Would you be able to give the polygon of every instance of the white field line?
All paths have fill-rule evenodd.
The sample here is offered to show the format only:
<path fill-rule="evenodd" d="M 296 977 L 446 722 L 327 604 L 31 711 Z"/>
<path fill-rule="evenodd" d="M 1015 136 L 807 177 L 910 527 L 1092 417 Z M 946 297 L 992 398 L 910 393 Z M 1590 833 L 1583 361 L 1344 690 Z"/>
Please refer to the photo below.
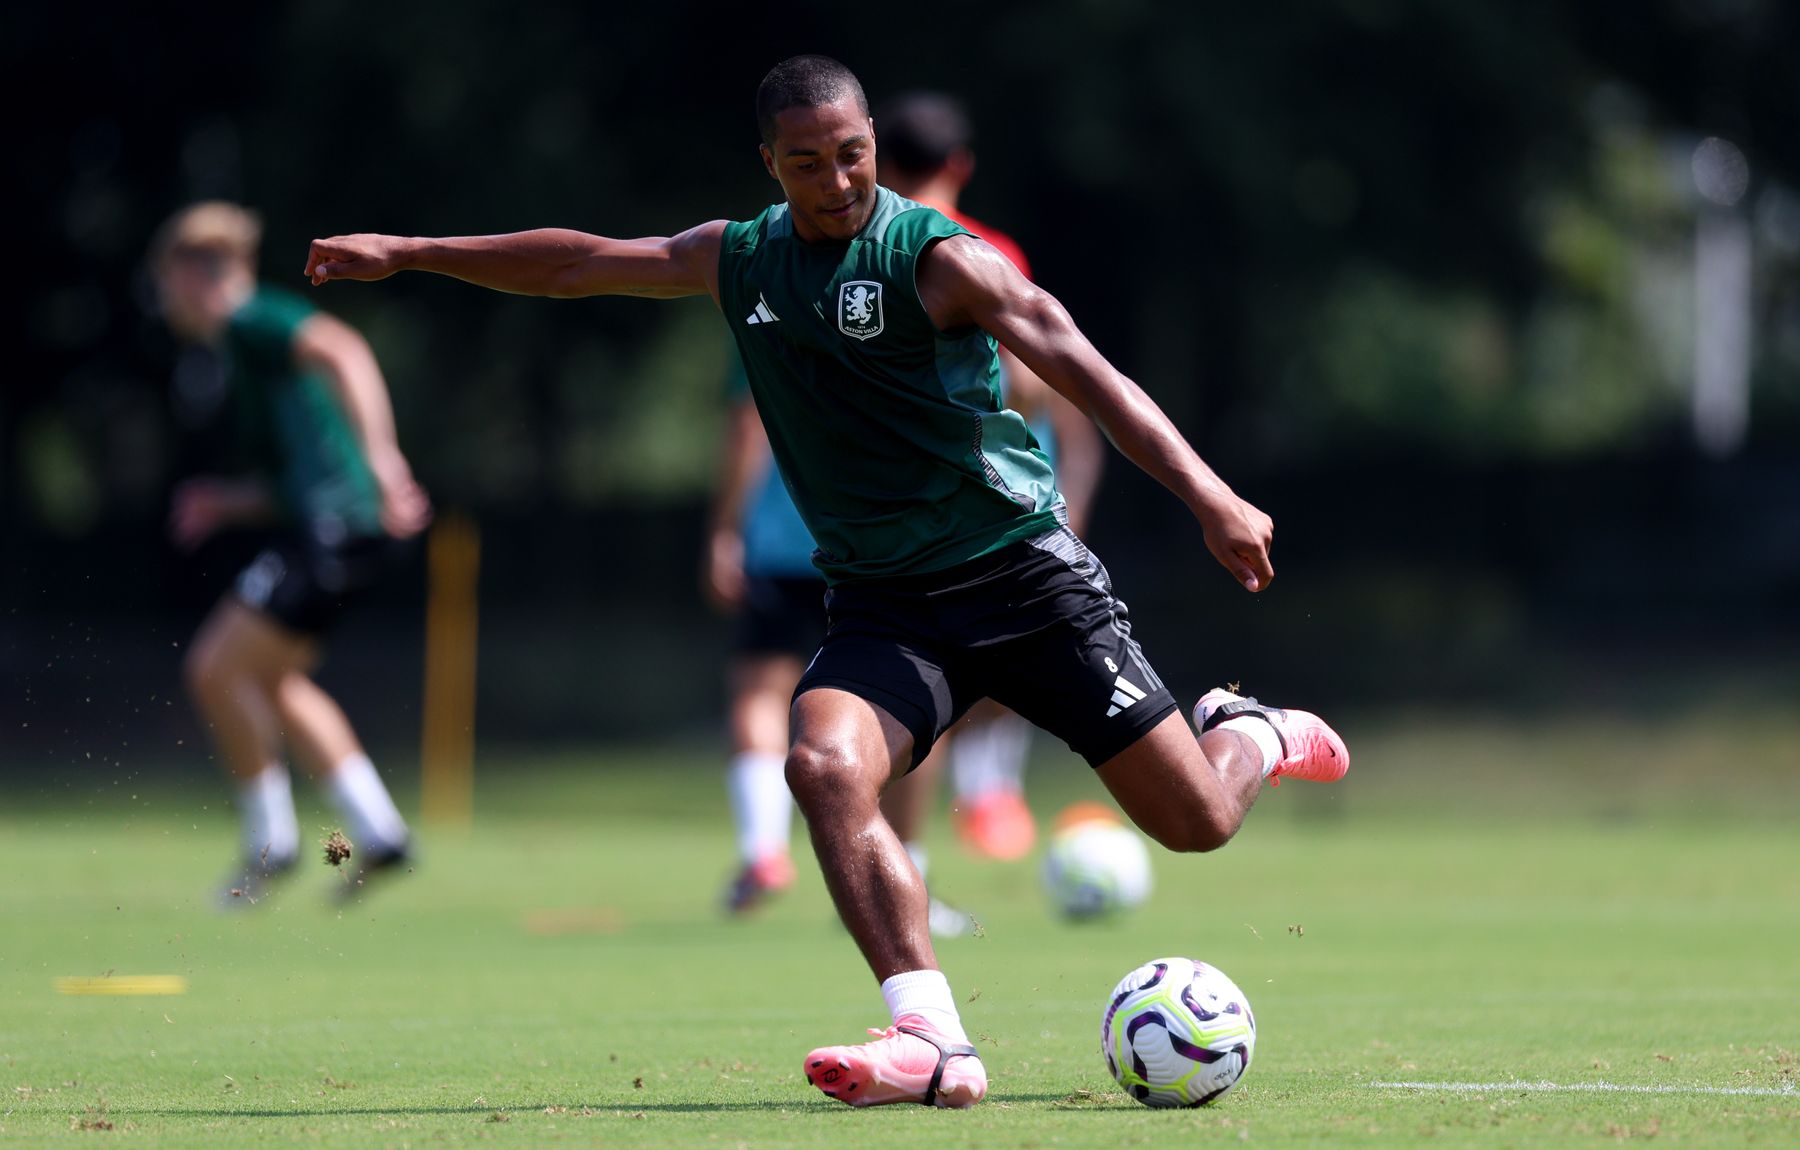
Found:
<path fill-rule="evenodd" d="M 1582 1093 L 1617 1093 L 1663 1095 L 1712 1095 L 1778 1097 L 1800 1097 L 1800 1091 L 1790 1082 L 1779 1088 L 1758 1087 L 1727 1087 L 1617 1084 L 1604 1082 L 1562 1084 L 1546 1081 L 1514 1081 L 1482 1083 L 1415 1081 L 1376 1081 L 1369 1084 L 1370 1088 L 1468 1093 L 1543 1092 Z"/>

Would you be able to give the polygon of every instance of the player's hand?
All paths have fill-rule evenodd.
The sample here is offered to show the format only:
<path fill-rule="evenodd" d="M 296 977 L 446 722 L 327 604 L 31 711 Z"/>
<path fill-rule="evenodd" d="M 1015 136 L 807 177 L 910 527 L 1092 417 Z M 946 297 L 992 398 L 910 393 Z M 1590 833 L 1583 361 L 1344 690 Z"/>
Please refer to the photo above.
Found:
<path fill-rule="evenodd" d="M 218 530 L 223 523 L 216 482 L 206 479 L 187 480 L 175 488 L 172 496 L 168 527 L 169 537 L 176 547 L 184 552 L 192 551 Z"/>
<path fill-rule="evenodd" d="M 734 612 L 742 606 L 748 593 L 743 568 L 744 549 L 742 536 L 736 531 L 720 530 L 712 533 L 709 539 L 702 575 L 702 590 L 708 602 L 716 609 L 725 613 Z"/>
<path fill-rule="evenodd" d="M 1248 590 L 1254 592 L 1263 590 L 1275 576 L 1268 553 L 1272 544 L 1273 525 L 1270 517 L 1251 504 L 1230 494 L 1220 504 L 1208 508 L 1201 518 L 1206 544 L 1213 556 Z"/>
<path fill-rule="evenodd" d="M 220 530 L 232 523 L 248 517 L 259 497 L 240 483 L 209 477 L 201 477 L 181 482 L 173 492 L 168 526 L 169 538 L 182 552 L 191 552 Z"/>
<path fill-rule="evenodd" d="M 334 278 L 366 282 L 381 280 L 402 269 L 407 240 L 401 237 L 375 234 L 355 234 L 312 241 L 304 272 L 315 286 Z"/>
<path fill-rule="evenodd" d="M 397 450 L 379 453 L 369 461 L 380 494 L 382 527 L 392 537 L 402 539 L 416 535 L 427 527 L 432 519 L 432 508 L 428 495 L 416 481 L 405 458 Z"/>

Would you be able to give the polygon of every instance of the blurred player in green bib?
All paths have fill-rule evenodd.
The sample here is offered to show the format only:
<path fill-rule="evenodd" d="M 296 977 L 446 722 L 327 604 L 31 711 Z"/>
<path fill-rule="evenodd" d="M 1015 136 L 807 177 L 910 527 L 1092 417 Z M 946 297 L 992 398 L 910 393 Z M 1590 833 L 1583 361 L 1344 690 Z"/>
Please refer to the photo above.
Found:
<path fill-rule="evenodd" d="M 925 884 L 879 807 L 883 789 L 913 768 L 976 701 L 990 697 L 1070 744 L 1140 828 L 1171 850 L 1206 852 L 1230 841 L 1270 776 L 1336 781 L 1349 767 L 1346 746 L 1318 716 L 1215 689 L 1199 698 L 1191 728 L 1144 654 L 1104 568 L 1071 529 L 1049 465 L 1022 416 L 1000 405 L 1000 344 L 1097 423 L 1114 445 L 1191 509 L 1212 556 L 1250 592 L 1272 580 L 1270 518 L 1237 496 L 1199 457 L 1151 399 L 1096 351 L 1060 305 L 991 245 L 939 212 L 877 185 L 877 132 L 859 81 L 839 62 L 804 55 L 776 65 L 756 93 L 763 164 L 786 198 L 748 222 L 711 221 L 669 237 L 619 240 L 559 228 L 460 239 L 351 235 L 313 241 L 304 269 L 314 282 L 381 279 L 401 270 L 432 271 L 505 292 L 546 296 L 713 297 L 734 336 L 775 460 L 817 546 L 815 564 L 828 582 L 826 639 L 795 689 L 785 772 L 839 913 L 881 987 L 893 1024 L 869 1042 L 816 1048 L 802 1062 L 809 1082 L 847 1104 L 975 1105 L 988 1085 L 930 941 Z"/>
<path fill-rule="evenodd" d="M 176 488 L 170 518 L 170 536 L 179 548 L 191 550 L 222 529 L 243 525 L 270 528 L 274 539 L 240 575 L 206 620 L 189 648 L 184 668 L 188 690 L 233 781 L 242 824 L 241 853 L 220 894 L 225 906 L 249 905 L 295 863 L 301 846 L 286 757 L 290 754 L 318 781 L 344 820 L 354 848 L 348 894 L 359 890 L 362 879 L 408 859 L 409 831 L 340 706 L 311 677 L 326 635 L 342 611 L 388 567 L 395 540 L 414 536 L 429 523 L 430 508 L 397 444 L 386 384 L 362 335 L 294 294 L 257 284 L 255 269 L 262 228 L 256 215 L 232 203 L 208 202 L 190 206 L 163 224 L 150 254 L 162 314 L 179 339 L 211 350 L 221 370 L 236 432 L 233 453 L 244 474 L 191 478 Z"/>
<path fill-rule="evenodd" d="M 788 713 L 795 686 L 825 636 L 824 582 L 812 560 L 815 544 L 773 461 L 742 368 L 734 356 L 727 397 L 730 410 L 709 519 L 701 586 L 711 604 L 733 617 L 732 651 L 727 671 L 729 758 L 726 777 L 740 863 L 725 892 L 725 907 L 733 913 L 747 912 L 790 885 L 796 876 L 789 848 L 792 802 L 784 772 L 789 740 Z"/>

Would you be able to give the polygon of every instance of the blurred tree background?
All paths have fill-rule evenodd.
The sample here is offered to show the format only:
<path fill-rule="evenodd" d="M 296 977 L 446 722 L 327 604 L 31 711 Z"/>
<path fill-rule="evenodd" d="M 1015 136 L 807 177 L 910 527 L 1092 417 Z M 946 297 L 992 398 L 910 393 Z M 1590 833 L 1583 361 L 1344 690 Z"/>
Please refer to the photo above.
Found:
<path fill-rule="evenodd" d="M 14 358 L 0 400 L 0 519 L 6 542 L 0 721 L 68 749 L 68 731 L 137 732 L 169 703 L 179 646 L 242 554 L 227 545 L 182 562 L 161 541 L 168 486 L 208 456 L 207 409 L 154 316 L 140 260 L 155 225 L 193 198 L 233 197 L 265 213 L 264 276 L 297 289 L 307 239 L 353 229 L 448 235 L 556 224 L 616 235 L 665 234 L 711 217 L 750 218 L 778 193 L 757 162 L 751 95 L 771 63 L 802 50 L 834 54 L 859 72 L 872 98 L 923 86 L 961 94 L 977 122 L 980 167 L 964 206 L 1019 238 L 1044 284 L 1278 528 L 1276 589 L 1254 599 L 1233 591 L 1172 499 L 1116 460 L 1091 534 L 1144 624 L 1153 658 L 1185 690 L 1225 677 L 1301 687 L 1328 703 L 1657 706 L 1704 683 L 1792 698 L 1800 596 L 1800 9 L 1779 0 L 1303 0 L 1264 7 L 1155 0 L 1061 0 L 973 5 L 406 2 L 20 6 L 1 16 L 15 96 Z M 485 528 L 483 725 L 500 739 L 702 727 L 724 638 L 693 592 L 700 517 L 716 456 L 727 337 L 708 302 L 516 300 L 425 276 L 312 296 L 368 333 L 389 375 L 405 446 L 439 505 L 469 510 Z M 350 682 L 408 732 L 413 684 L 418 655 L 416 578 L 338 646 Z M 692 692 L 675 700 L 643 681 L 671 674 Z"/>

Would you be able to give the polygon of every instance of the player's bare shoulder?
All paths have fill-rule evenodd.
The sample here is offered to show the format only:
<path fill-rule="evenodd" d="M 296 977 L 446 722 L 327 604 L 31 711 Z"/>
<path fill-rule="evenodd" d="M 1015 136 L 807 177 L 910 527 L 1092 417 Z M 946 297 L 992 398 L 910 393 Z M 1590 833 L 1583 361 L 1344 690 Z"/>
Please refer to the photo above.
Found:
<path fill-rule="evenodd" d="M 671 238 L 671 248 L 684 258 L 704 259 L 710 256 L 716 260 L 728 222 L 723 219 L 716 219 L 693 226 Z"/>
<path fill-rule="evenodd" d="M 964 232 L 937 241 L 920 254 L 916 266 L 915 281 L 920 300 L 933 321 L 942 330 L 978 322 L 1003 302 L 1031 289 L 1031 285 L 1004 254 L 984 239 Z"/>
<path fill-rule="evenodd" d="M 716 219 L 692 227 L 672 237 L 669 242 L 669 251 L 672 259 L 692 274 L 698 276 L 706 291 L 716 299 L 718 295 L 719 265 L 724 236 L 728 221 Z"/>

